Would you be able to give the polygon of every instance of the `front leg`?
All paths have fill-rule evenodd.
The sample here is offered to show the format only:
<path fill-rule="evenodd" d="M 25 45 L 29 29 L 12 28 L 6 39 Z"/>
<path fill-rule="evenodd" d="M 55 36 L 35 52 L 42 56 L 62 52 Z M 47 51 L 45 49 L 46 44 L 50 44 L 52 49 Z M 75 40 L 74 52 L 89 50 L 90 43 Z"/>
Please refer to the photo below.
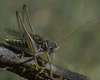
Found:
<path fill-rule="evenodd" d="M 52 76 L 52 71 L 50 59 L 49 54 L 48 55 L 49 49 L 47 43 L 45 42 L 47 50 L 46 49 L 46 54 L 50 67 L 50 76 Z"/>

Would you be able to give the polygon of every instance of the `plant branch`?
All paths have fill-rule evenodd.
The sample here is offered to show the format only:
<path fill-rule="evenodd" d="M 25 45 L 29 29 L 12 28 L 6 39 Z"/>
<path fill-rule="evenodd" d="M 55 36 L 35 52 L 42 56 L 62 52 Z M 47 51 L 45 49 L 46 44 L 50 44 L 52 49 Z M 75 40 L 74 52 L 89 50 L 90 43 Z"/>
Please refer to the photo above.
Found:
<path fill-rule="evenodd" d="M 57 78 L 63 80 L 93 80 L 92 78 L 76 73 L 62 68 L 54 64 L 51 65 L 52 69 L 52 71 L 53 77 L 48 76 L 50 75 L 50 66 L 48 62 L 44 60 L 39 57 L 37 57 L 37 60 L 40 67 L 44 67 L 44 69 L 42 73 L 40 73 L 40 70 L 34 70 L 34 71 L 30 69 L 31 65 L 35 65 L 35 61 L 33 56 L 25 54 L 25 56 L 20 58 L 21 57 L 16 57 L 15 58 L 16 54 L 22 53 L 21 52 L 14 49 L 2 43 L 0 43 L 0 68 L 2 68 L 12 72 L 16 74 L 29 80 L 54 80 L 52 79 Z"/>

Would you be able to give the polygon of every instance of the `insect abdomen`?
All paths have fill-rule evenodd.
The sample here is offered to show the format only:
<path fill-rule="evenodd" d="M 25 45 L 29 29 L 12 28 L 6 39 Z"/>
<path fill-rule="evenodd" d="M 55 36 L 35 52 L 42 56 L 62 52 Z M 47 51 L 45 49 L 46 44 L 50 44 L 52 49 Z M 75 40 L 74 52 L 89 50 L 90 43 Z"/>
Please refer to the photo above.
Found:
<path fill-rule="evenodd" d="M 25 39 L 22 40 L 22 43 L 20 39 L 17 39 L 13 38 L 15 39 L 10 38 L 6 38 L 6 43 L 10 45 L 12 48 L 22 51 L 22 46 L 20 45 L 23 45 L 24 52 L 29 52 L 27 53 L 31 52 L 29 49 Z"/>
<path fill-rule="evenodd" d="M 22 42 L 21 39 L 11 38 L 7 38 L 5 39 L 7 44 L 11 46 L 12 48 L 22 51 L 22 47 L 24 51 L 24 52 L 28 53 L 32 53 L 31 52 L 28 47 L 28 45 L 26 41 L 26 39 L 22 39 Z M 37 47 L 37 49 L 39 52 L 42 51 L 44 52 L 46 47 L 45 48 L 45 43 L 44 45 L 42 41 L 36 41 Z M 23 44 L 23 48 L 22 46 Z"/>

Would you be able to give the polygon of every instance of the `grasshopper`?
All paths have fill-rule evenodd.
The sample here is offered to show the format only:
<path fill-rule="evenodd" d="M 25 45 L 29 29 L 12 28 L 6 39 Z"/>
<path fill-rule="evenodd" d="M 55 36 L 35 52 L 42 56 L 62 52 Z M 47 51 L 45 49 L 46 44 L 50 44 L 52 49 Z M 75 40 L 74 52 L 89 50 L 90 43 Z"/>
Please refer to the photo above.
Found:
<path fill-rule="evenodd" d="M 19 30 L 17 31 L 18 30 L 9 29 L 5 29 L 5 33 L 6 32 L 11 35 L 14 36 L 18 37 L 21 39 L 13 38 L 6 38 L 6 42 L 13 48 L 18 49 L 16 50 L 21 50 L 23 54 L 23 52 L 29 53 L 33 53 L 31 54 L 34 55 L 36 65 L 38 65 L 37 63 L 36 56 L 41 54 L 46 53 L 47 58 L 50 65 L 50 76 L 52 76 L 51 64 L 50 60 L 49 55 L 54 55 L 54 52 L 57 51 L 60 46 L 60 43 L 52 41 L 40 35 L 36 34 L 32 26 L 29 16 L 28 11 L 27 4 L 23 5 L 23 11 L 22 18 L 18 9 L 16 12 L 16 14 L 18 25 Z M 25 11 L 27 16 L 28 21 L 31 31 L 31 33 L 29 33 L 25 27 L 24 22 L 24 15 Z M 22 25 L 23 31 L 20 30 L 20 24 Z"/>
<path fill-rule="evenodd" d="M 52 56 L 56 55 L 54 54 L 59 48 L 62 43 L 57 42 L 53 41 L 50 40 L 45 37 L 44 37 L 40 35 L 36 34 L 33 28 L 30 20 L 28 11 L 27 4 L 23 5 L 23 11 L 22 18 L 18 9 L 16 12 L 16 14 L 18 25 L 19 30 L 9 29 L 5 29 L 5 33 L 6 32 L 11 35 L 17 37 L 19 37 L 19 39 L 15 38 L 6 38 L 6 41 L 12 48 L 22 51 L 23 54 L 25 52 L 31 54 L 32 56 L 33 54 L 35 59 L 36 65 L 38 65 L 37 63 L 36 56 L 40 55 L 44 53 L 46 53 L 47 58 L 50 65 L 50 75 L 52 76 L 51 62 L 50 61 L 49 55 L 54 55 Z M 26 28 L 25 29 L 24 20 L 24 15 L 25 11 L 27 16 L 28 21 L 31 31 L 32 32 L 28 32 Z M 97 18 L 95 19 L 94 19 L 88 22 L 82 26 L 80 27 L 71 34 L 66 38 L 61 42 L 63 42 L 67 39 L 73 34 L 80 29 L 89 23 L 93 21 L 99 19 Z M 20 29 L 20 24 L 21 23 L 23 30 L 22 32 Z M 19 23 L 19 19 L 20 21 Z"/>

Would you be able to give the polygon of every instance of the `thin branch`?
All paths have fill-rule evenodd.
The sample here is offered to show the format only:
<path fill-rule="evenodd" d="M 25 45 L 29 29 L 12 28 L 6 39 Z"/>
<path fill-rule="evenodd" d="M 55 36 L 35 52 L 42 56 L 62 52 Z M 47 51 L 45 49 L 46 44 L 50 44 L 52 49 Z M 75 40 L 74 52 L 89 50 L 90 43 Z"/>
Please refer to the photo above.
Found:
<path fill-rule="evenodd" d="M 50 75 L 50 67 L 49 63 L 48 63 L 44 60 L 39 57 L 37 57 L 37 60 L 40 67 L 43 66 L 42 67 L 44 66 L 44 69 L 42 73 L 40 73 L 40 70 L 34 70 L 34 71 L 29 68 L 33 65 L 35 65 L 34 57 L 29 55 L 24 54 L 26 55 L 25 56 L 21 58 L 20 57 L 16 57 L 15 58 L 16 54 L 21 53 L 21 52 L 14 49 L 6 45 L 1 43 L 0 46 L 0 67 L 7 70 L 19 75 L 20 76 L 25 78 L 29 80 L 53 80 L 53 78 L 57 78 L 63 80 L 93 80 L 92 78 L 76 73 L 62 68 L 54 64 L 51 65 L 52 69 L 52 71 L 53 77 L 48 76 Z M 38 68 L 40 69 L 42 68 Z"/>

